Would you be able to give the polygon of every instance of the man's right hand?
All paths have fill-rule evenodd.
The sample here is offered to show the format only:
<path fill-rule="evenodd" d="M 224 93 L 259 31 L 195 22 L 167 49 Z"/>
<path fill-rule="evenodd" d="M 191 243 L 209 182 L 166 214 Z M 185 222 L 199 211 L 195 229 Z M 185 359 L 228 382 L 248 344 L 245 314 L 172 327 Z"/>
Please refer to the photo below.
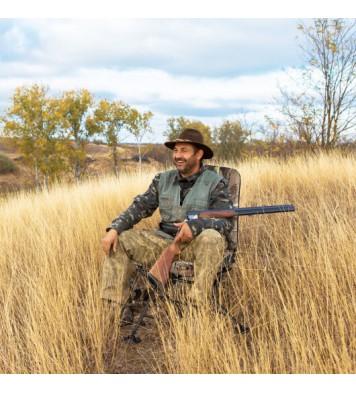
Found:
<path fill-rule="evenodd" d="M 102 248 L 105 254 L 109 257 L 110 255 L 110 250 L 112 246 L 113 248 L 113 252 L 116 253 L 117 251 L 117 246 L 119 241 L 119 237 L 118 232 L 114 229 L 110 229 L 106 234 L 104 238 L 102 238 L 101 243 Z"/>

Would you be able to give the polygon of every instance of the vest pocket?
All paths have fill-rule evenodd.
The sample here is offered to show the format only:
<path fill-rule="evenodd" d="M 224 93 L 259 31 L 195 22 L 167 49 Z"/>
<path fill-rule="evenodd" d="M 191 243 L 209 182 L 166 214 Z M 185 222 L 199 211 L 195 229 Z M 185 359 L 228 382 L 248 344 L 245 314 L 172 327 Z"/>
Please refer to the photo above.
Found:
<path fill-rule="evenodd" d="M 166 195 L 161 195 L 159 198 L 159 208 L 162 220 L 164 221 L 168 221 L 171 219 L 172 213 L 172 199 L 170 196 Z"/>
<path fill-rule="evenodd" d="M 193 203 L 189 203 L 186 205 L 186 209 L 187 211 L 196 210 L 207 210 L 208 208 L 208 204 L 207 200 L 205 200 L 195 199 Z"/>

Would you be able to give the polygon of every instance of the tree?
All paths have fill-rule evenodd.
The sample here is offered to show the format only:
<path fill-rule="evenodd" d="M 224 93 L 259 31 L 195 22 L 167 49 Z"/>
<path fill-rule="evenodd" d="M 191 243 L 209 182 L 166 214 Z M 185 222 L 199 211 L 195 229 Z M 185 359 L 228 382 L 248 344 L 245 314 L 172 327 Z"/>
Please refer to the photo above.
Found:
<path fill-rule="evenodd" d="M 215 127 L 213 132 L 214 138 L 214 149 L 217 155 L 220 159 L 233 160 L 233 161 L 238 160 L 241 156 L 244 146 L 247 140 L 251 133 L 243 128 L 240 122 L 236 121 L 232 122 L 227 120 L 226 119 L 220 127 Z"/>
<path fill-rule="evenodd" d="M 33 168 L 35 175 L 36 186 L 38 190 L 48 187 L 49 180 L 56 178 L 65 168 L 65 162 L 59 153 L 60 141 L 58 137 L 60 133 L 61 115 L 59 100 L 55 98 L 48 97 L 48 88 L 34 83 L 31 87 L 22 86 L 16 89 L 12 99 L 12 106 L 5 110 L 5 115 L 1 119 L 3 126 L 3 132 L 5 136 L 11 138 L 24 157 L 24 161 Z"/>
<path fill-rule="evenodd" d="M 143 138 L 146 134 L 152 132 L 152 127 L 151 129 L 150 121 L 153 115 L 150 111 L 143 113 L 138 112 L 136 109 L 132 108 L 129 112 L 128 120 L 127 125 L 128 131 L 135 137 L 138 148 L 139 167 L 139 171 L 141 174 L 142 165 L 141 146 Z"/>
<path fill-rule="evenodd" d="M 94 105 L 94 99 L 92 93 L 85 89 L 77 91 L 73 91 L 64 92 L 61 97 L 62 123 L 62 128 L 66 131 L 67 145 L 67 149 L 64 149 L 64 153 L 68 158 L 69 164 L 74 176 L 77 181 L 80 181 L 86 166 L 86 146 L 89 141 L 90 136 L 94 134 L 96 130 L 86 127 L 86 119 L 90 110 Z"/>
<path fill-rule="evenodd" d="M 282 94 L 278 102 L 281 106 L 281 112 L 287 120 L 287 124 L 297 137 L 311 146 L 316 146 L 327 149 L 335 146 L 342 136 L 356 125 L 356 113 L 355 109 L 356 97 L 356 40 L 355 21 L 351 22 L 341 19 L 314 19 L 312 26 L 299 24 L 298 28 L 303 35 L 305 40 L 301 47 L 302 54 L 305 65 L 300 68 L 302 72 L 298 78 L 298 87 L 303 89 L 301 93 L 290 92 L 287 88 L 280 88 Z"/>
<path fill-rule="evenodd" d="M 200 121 L 190 120 L 183 117 L 176 118 L 172 117 L 167 119 L 167 123 L 168 129 L 163 133 L 169 140 L 173 140 L 177 139 L 178 135 L 186 128 L 193 128 L 197 129 L 202 133 L 204 138 L 204 142 L 208 145 L 212 145 L 212 136 L 210 127 L 206 125 Z"/>
<path fill-rule="evenodd" d="M 99 103 L 92 116 L 87 117 L 86 126 L 92 133 L 96 132 L 104 135 L 107 143 L 111 150 L 114 163 L 114 172 L 117 177 L 119 174 L 119 157 L 118 148 L 120 141 L 121 131 L 127 126 L 130 112 L 130 107 L 121 101 L 109 101 L 106 99 L 102 99 Z"/>
<path fill-rule="evenodd" d="M 173 117 L 167 119 L 167 130 L 164 131 L 163 134 L 165 136 L 170 140 L 174 140 L 177 139 L 178 135 L 182 132 L 184 128 L 186 128 L 189 121 L 185 118 L 181 116 L 177 118 Z"/>

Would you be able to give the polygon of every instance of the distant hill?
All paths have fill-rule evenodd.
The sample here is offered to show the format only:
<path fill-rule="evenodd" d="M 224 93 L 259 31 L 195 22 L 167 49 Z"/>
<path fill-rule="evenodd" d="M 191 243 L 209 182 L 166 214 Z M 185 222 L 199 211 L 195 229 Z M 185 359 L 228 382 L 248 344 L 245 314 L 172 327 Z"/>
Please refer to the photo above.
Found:
<path fill-rule="evenodd" d="M 29 167 L 24 164 L 21 154 L 15 147 L 11 146 L 5 138 L 0 138 L 0 153 L 3 153 L 16 164 L 17 170 L 12 173 L 0 174 L 0 194 L 16 191 L 23 189 L 30 189 L 35 188 L 34 174 Z M 113 165 L 109 146 L 102 143 L 89 143 L 87 146 L 87 156 L 88 166 L 85 173 L 85 177 L 96 177 L 106 175 L 113 173 Z M 170 161 L 170 151 L 161 144 L 156 144 L 152 145 L 141 145 L 142 155 L 142 163 L 143 167 L 150 165 L 167 165 Z M 123 144 L 118 149 L 120 155 L 122 170 L 126 172 L 132 170 L 138 169 L 138 149 L 136 144 Z M 64 175 L 65 180 L 70 180 L 71 174 Z"/>

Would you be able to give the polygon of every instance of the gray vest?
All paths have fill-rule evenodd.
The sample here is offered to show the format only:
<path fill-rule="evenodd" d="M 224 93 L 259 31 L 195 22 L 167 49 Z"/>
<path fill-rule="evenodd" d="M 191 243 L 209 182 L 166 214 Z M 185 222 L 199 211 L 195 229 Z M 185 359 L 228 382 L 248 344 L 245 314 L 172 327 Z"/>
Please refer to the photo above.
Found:
<path fill-rule="evenodd" d="M 177 170 L 172 170 L 161 173 L 158 187 L 159 195 L 159 208 L 162 222 L 172 225 L 173 223 L 185 221 L 187 211 L 194 210 L 207 210 L 209 207 L 209 202 L 211 193 L 223 178 L 210 170 L 205 170 L 188 193 L 183 202 L 182 206 L 180 206 L 180 187 L 178 183 L 174 181 L 177 174 Z M 161 236 L 172 239 L 171 236 L 158 229 L 157 232 Z"/>

